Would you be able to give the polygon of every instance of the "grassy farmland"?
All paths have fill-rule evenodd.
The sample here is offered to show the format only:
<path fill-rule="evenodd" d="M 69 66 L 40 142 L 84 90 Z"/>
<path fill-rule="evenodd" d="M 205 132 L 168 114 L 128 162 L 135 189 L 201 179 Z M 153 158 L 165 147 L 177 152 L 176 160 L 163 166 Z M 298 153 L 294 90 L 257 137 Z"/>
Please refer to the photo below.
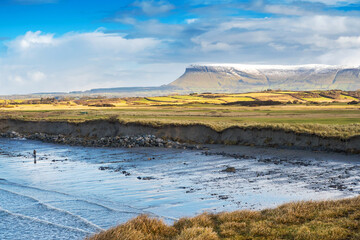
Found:
<path fill-rule="evenodd" d="M 88 120 L 111 119 L 116 119 L 123 122 L 137 122 L 154 125 L 169 124 L 205 124 L 216 130 L 222 130 L 232 126 L 255 127 L 268 127 L 315 134 L 323 136 L 330 136 L 346 138 L 360 134 L 360 92 L 328 91 L 296 92 L 276 91 L 236 94 L 214 94 L 206 93 L 202 94 L 180 95 L 138 98 L 116 98 L 110 99 L 106 98 L 54 99 L 46 99 L 0 100 L 0 112 L 1 118 L 6 119 L 65 121 L 80 122 Z"/>

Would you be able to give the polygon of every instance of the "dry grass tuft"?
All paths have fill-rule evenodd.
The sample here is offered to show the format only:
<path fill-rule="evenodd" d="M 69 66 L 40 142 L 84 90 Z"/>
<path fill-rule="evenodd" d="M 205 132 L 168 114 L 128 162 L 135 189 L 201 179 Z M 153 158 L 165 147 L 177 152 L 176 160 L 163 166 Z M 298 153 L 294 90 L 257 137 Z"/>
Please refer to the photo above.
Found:
<path fill-rule="evenodd" d="M 208 227 L 194 227 L 190 228 L 187 228 L 181 231 L 179 235 L 174 239 L 179 240 L 184 240 L 186 239 L 191 240 L 217 240 L 219 239 L 218 235 L 212 228 Z"/>
<path fill-rule="evenodd" d="M 177 222 L 176 222 L 174 226 L 178 229 L 193 227 L 213 227 L 215 226 L 214 219 L 214 214 L 204 213 L 202 214 L 197 216 L 192 218 L 193 219 L 183 218 L 181 219 Z"/>
<path fill-rule="evenodd" d="M 150 218 L 144 215 L 140 215 L 124 224 L 113 228 L 107 231 L 99 233 L 88 239 L 95 240 L 104 240 L 102 239 L 111 240 L 160 240 L 171 239 L 175 236 L 177 232 L 175 228 L 167 225 L 160 220 Z"/>
<path fill-rule="evenodd" d="M 360 196 L 355 198 L 334 201 L 304 202 L 298 202 L 285 204 L 273 209 L 268 209 L 261 211 L 250 211 L 246 210 L 221 213 L 217 214 L 205 213 L 192 218 L 183 218 L 176 222 L 172 227 L 165 224 L 160 220 L 152 219 L 142 215 L 124 224 L 88 238 L 88 240 L 140 240 L 144 239 L 151 240 L 205 240 L 234 239 L 238 240 L 245 239 L 285 239 L 308 240 L 342 240 L 360 239 Z"/>

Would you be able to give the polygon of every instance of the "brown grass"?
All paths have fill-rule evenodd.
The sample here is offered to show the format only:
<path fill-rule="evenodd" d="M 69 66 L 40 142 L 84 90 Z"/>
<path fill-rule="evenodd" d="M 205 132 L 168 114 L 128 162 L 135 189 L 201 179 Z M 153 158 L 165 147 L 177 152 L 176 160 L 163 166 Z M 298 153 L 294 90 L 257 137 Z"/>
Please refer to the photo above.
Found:
<path fill-rule="evenodd" d="M 360 239 L 360 197 L 335 201 L 305 202 L 295 202 L 282 205 L 274 209 L 268 209 L 261 211 L 252 211 L 246 210 L 231 212 L 226 212 L 217 214 L 205 213 L 192 218 L 183 218 L 173 224 L 173 226 L 169 226 L 160 220 L 150 218 L 144 215 L 139 216 L 126 223 L 88 238 L 86 240 L 130 240 L 134 239 L 161 240 L 205 240 L 232 239 L 237 240 L 244 239 L 281 239 L 316 240 L 341 240 Z"/>

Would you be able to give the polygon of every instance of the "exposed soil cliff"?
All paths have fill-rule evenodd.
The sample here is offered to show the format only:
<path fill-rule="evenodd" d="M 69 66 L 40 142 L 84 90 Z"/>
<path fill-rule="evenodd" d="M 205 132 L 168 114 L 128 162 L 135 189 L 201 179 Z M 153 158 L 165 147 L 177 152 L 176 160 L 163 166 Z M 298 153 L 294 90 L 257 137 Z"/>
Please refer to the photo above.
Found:
<path fill-rule="evenodd" d="M 160 137 L 185 142 L 204 144 L 209 143 L 240 145 L 269 146 L 276 147 L 289 147 L 305 149 L 333 151 L 360 153 L 360 136 L 352 137 L 346 140 L 332 137 L 322 137 L 310 134 L 289 132 L 282 130 L 275 130 L 268 128 L 259 129 L 257 128 L 246 128 L 234 127 L 218 132 L 207 126 L 201 125 L 163 125 L 159 127 L 150 125 L 134 123 L 126 123 L 114 122 L 103 120 L 90 121 L 79 123 L 73 123 L 62 121 L 51 122 L 49 121 L 24 121 L 18 120 L 6 119 L 0 121 L 0 133 L 13 131 L 25 134 L 44 133 L 53 135 L 60 134 L 75 137 L 95 138 L 110 137 L 129 135 L 129 136 L 151 134 Z"/>

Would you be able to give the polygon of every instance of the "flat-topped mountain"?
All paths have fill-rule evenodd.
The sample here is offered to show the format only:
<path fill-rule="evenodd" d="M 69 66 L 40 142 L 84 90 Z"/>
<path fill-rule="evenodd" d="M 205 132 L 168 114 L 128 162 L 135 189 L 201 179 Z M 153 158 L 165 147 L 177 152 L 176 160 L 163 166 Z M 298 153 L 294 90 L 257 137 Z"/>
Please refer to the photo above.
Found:
<path fill-rule="evenodd" d="M 332 89 L 353 90 L 360 89 L 360 67 L 320 65 L 251 65 L 229 64 L 210 64 L 208 65 L 192 65 L 188 67 L 183 75 L 168 85 L 186 90 L 201 91 L 234 92 L 255 91 L 269 89 L 306 90 L 321 90 Z"/>
<path fill-rule="evenodd" d="M 133 87 L 103 88 L 80 91 L 53 93 L 36 93 L 24 95 L 4 96 L 0 97 L 10 99 L 27 98 L 32 97 L 36 98 L 45 97 L 70 96 L 78 97 L 87 96 L 129 97 L 144 96 L 155 96 L 177 94 L 185 94 L 193 92 L 216 92 L 229 93 L 244 92 L 261 91 L 269 89 L 295 90 L 299 91 L 340 89 L 346 91 L 360 90 L 360 67 L 321 65 L 251 65 L 229 64 L 208 64 L 206 65 L 192 65 L 187 68 L 184 74 L 174 81 L 169 84 L 155 87 Z"/>

